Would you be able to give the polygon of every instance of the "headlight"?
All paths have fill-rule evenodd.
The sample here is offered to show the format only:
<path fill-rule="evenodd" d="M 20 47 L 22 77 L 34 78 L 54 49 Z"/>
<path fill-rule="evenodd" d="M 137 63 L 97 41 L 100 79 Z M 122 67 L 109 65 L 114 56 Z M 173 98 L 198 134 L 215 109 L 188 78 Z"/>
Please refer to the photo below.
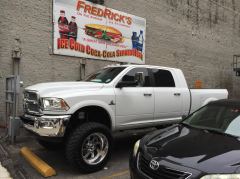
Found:
<path fill-rule="evenodd" d="M 213 175 L 207 175 L 200 178 L 202 179 L 239 179 L 240 178 L 240 174 L 215 174 Z"/>
<path fill-rule="evenodd" d="M 67 111 L 69 108 L 68 104 L 62 99 L 58 98 L 42 98 L 42 104 L 43 110 L 50 111 Z"/>
<path fill-rule="evenodd" d="M 136 157 L 139 147 L 140 143 L 140 140 L 139 140 L 135 143 L 134 147 L 133 152 L 134 157 Z"/>

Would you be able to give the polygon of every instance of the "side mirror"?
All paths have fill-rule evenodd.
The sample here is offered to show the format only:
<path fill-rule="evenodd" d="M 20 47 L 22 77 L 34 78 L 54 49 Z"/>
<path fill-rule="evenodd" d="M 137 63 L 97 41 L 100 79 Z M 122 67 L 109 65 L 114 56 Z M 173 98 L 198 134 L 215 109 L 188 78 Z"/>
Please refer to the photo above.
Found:
<path fill-rule="evenodd" d="M 142 72 L 137 72 L 135 75 L 135 81 L 139 84 L 137 85 L 143 86 L 145 81 L 144 80 L 144 73 Z"/>
<path fill-rule="evenodd" d="M 120 81 L 117 85 L 116 87 L 118 88 L 129 87 L 136 87 L 138 84 L 138 82 L 134 81 Z"/>

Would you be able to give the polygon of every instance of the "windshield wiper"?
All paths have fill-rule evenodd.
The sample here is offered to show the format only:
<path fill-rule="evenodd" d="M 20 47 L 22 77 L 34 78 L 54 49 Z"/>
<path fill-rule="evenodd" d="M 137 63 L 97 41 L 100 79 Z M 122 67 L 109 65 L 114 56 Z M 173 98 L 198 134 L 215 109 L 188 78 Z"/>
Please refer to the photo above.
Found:
<path fill-rule="evenodd" d="M 208 132 L 209 132 L 222 135 L 232 137 L 237 138 L 239 137 L 226 133 L 216 130 L 207 128 L 199 128 Z"/>

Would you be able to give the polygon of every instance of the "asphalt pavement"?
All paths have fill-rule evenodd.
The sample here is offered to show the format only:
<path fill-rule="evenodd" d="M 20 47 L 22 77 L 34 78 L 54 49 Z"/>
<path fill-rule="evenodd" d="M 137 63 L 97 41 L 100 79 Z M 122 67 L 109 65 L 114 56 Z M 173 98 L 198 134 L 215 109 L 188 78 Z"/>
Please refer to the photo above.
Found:
<path fill-rule="evenodd" d="M 18 136 L 15 144 L 3 143 L 1 144 L 5 149 L 9 155 L 9 159 L 8 159 L 13 167 L 9 167 L 9 172 L 15 176 L 12 178 L 29 179 L 39 179 L 44 178 L 21 156 L 19 152 L 22 147 L 27 147 L 31 149 L 34 153 L 56 170 L 57 174 L 58 175 L 48 178 L 53 179 L 69 179 L 67 178 L 75 179 L 79 178 L 84 179 L 130 179 L 128 162 L 130 153 L 133 148 L 134 143 L 141 138 L 147 133 L 154 129 L 120 132 L 114 135 L 114 147 L 112 157 L 104 169 L 95 173 L 89 174 L 82 174 L 77 170 L 71 167 L 66 161 L 64 155 L 64 151 L 61 149 L 55 151 L 51 151 L 44 148 L 38 144 L 34 137 L 27 132 L 23 129 L 20 136 Z"/>

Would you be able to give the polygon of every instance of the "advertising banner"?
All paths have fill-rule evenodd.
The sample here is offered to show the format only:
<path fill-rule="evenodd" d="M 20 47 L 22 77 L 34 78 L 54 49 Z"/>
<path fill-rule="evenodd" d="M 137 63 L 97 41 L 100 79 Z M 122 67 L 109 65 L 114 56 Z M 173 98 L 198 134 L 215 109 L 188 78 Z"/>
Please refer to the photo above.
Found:
<path fill-rule="evenodd" d="M 54 54 L 80 57 L 97 59 L 140 64 L 145 64 L 145 45 L 146 23 L 146 19 L 132 15 L 99 5 L 83 0 L 53 0 L 53 19 L 54 37 L 53 50 Z"/>

